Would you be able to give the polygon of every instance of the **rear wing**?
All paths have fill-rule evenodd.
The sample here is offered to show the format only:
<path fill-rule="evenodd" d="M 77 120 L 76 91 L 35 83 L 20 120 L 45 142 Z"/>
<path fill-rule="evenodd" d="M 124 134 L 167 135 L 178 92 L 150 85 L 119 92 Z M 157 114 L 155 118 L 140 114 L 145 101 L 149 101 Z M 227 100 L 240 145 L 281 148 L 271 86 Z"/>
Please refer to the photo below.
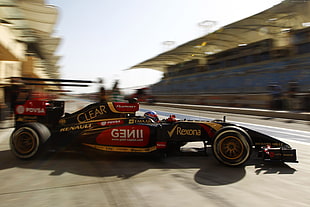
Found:
<path fill-rule="evenodd" d="M 44 124 L 50 128 L 52 128 L 58 124 L 59 119 L 63 116 L 64 112 L 64 101 L 60 101 L 34 100 L 28 100 L 23 103 L 24 104 L 19 104 L 15 106 L 14 112 L 15 116 L 15 126 L 17 126 L 24 123 L 33 122 L 39 122 Z"/>
<path fill-rule="evenodd" d="M 49 105 L 48 101 L 41 101 L 31 100 L 27 100 L 24 104 L 16 105 L 15 108 L 15 115 L 28 115 L 41 116 L 45 116 L 46 114 L 46 106 Z"/>

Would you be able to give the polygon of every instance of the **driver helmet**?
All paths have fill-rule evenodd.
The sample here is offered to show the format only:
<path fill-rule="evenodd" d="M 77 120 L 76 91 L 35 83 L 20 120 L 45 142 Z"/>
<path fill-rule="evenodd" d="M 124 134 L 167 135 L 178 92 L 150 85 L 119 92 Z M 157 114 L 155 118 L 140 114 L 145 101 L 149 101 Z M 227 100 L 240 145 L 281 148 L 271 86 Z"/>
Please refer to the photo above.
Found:
<path fill-rule="evenodd" d="M 143 115 L 147 118 L 149 118 L 156 122 L 159 122 L 159 119 L 157 113 L 154 111 L 151 111 L 147 112 Z"/>

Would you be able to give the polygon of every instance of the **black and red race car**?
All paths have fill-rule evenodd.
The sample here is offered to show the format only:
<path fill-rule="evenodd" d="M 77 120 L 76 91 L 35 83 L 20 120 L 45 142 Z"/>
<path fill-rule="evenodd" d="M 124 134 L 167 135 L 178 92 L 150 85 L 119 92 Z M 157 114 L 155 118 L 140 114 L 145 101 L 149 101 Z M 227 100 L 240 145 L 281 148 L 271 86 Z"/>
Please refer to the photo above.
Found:
<path fill-rule="evenodd" d="M 22 159 L 29 159 L 34 157 L 47 146 L 67 145 L 75 143 L 99 150 L 108 151 L 143 153 L 157 152 L 163 154 L 179 148 L 185 143 L 203 141 L 205 150 L 211 147 L 216 158 L 220 162 L 229 166 L 238 166 L 244 164 L 250 157 L 252 153 L 257 152 L 260 157 L 264 160 L 286 162 L 297 162 L 296 157 L 296 150 L 291 148 L 289 145 L 279 140 L 253 130 L 221 120 L 207 121 L 176 120 L 174 116 L 168 118 L 157 122 L 150 118 L 145 116 L 137 116 L 136 113 L 139 109 L 139 103 L 135 102 L 130 103 L 116 102 L 101 102 L 90 104 L 82 109 L 70 114 L 64 113 L 64 101 L 40 101 L 28 100 L 24 104 L 16 106 L 15 113 L 15 129 L 12 134 L 10 140 L 10 147 L 15 156 Z"/>

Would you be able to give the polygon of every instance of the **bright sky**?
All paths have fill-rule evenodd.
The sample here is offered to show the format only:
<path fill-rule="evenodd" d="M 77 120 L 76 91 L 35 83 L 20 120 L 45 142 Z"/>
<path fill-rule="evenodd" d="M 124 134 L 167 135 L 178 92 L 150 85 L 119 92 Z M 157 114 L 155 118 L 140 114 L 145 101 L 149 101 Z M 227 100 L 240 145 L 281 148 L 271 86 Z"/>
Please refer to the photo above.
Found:
<path fill-rule="evenodd" d="M 63 39 L 56 53 L 62 57 L 60 64 L 61 78 L 70 79 L 97 80 L 102 78 L 107 89 L 111 88 L 115 80 L 119 79 L 121 88 L 137 87 L 155 83 L 161 79 L 161 72 L 148 69 L 125 70 L 145 60 L 149 59 L 174 47 L 204 35 L 209 32 L 228 24 L 258 13 L 281 2 L 281 0 L 158 0 L 49 0 L 45 3 L 57 6 L 59 10 L 59 17 L 54 36 L 59 36 Z M 206 20 L 215 21 L 216 25 L 209 31 L 197 25 Z M 97 90 L 97 86 L 87 88 L 65 88 L 79 92 L 93 92 Z M 164 45 L 168 41 L 173 41 L 175 45 L 171 46 Z"/>

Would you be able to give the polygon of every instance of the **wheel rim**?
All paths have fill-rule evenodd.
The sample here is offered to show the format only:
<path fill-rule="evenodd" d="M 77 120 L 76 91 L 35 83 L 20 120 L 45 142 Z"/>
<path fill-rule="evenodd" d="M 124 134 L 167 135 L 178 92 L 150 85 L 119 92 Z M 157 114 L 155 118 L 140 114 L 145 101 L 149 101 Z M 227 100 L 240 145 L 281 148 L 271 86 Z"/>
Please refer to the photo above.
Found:
<path fill-rule="evenodd" d="M 226 165 L 231 166 L 237 166 L 241 165 L 246 162 L 249 158 L 251 153 L 251 148 L 246 134 L 244 134 L 240 131 L 236 129 L 225 129 L 220 132 L 215 138 L 213 145 L 213 151 L 215 156 L 218 161 Z"/>
<path fill-rule="evenodd" d="M 25 157 L 33 155 L 37 151 L 39 142 L 38 144 L 39 139 L 35 131 L 30 128 L 26 127 L 28 128 L 21 128 L 15 132 L 12 141 L 12 143 L 14 147 L 14 151 L 16 152 L 19 157 Z"/>
<path fill-rule="evenodd" d="M 244 146 L 242 142 L 237 137 L 231 136 L 229 136 L 222 139 L 219 144 L 219 153 L 225 158 L 230 160 L 234 160 L 238 159 L 243 155 L 244 151 Z"/>

